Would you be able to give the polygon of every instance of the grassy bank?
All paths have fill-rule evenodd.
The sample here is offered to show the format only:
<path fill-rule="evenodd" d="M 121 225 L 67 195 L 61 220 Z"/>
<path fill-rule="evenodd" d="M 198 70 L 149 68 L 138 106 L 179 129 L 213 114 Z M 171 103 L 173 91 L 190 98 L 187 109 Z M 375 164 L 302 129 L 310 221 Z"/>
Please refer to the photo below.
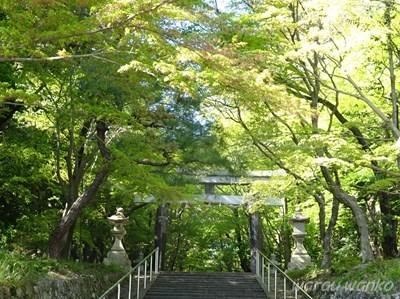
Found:
<path fill-rule="evenodd" d="M 286 272 L 291 278 L 305 282 L 308 281 L 314 281 L 323 282 L 328 281 L 334 283 L 334 285 L 349 286 L 355 286 L 358 282 L 362 282 L 358 285 L 363 286 L 370 282 L 373 283 L 389 282 L 392 287 L 383 293 L 388 294 L 392 294 L 400 292 L 400 258 L 387 260 L 377 259 L 367 264 L 354 266 L 354 263 L 348 263 L 346 268 L 345 264 L 337 265 L 333 265 L 330 270 L 323 270 L 313 267 L 301 270 L 297 269 Z"/>
<path fill-rule="evenodd" d="M 17 253 L 0 250 L 0 285 L 7 286 L 19 286 L 45 279 L 68 279 L 75 278 L 82 275 L 100 275 L 112 272 L 118 272 L 122 270 L 118 267 L 106 266 L 102 264 L 80 263 L 70 262 L 57 262 L 56 260 L 31 256 L 26 256 Z"/>

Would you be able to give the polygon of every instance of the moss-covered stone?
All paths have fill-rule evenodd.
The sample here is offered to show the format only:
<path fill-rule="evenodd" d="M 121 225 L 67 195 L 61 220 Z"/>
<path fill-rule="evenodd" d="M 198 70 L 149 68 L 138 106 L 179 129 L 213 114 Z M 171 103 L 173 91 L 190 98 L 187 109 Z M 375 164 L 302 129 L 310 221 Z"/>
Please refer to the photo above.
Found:
<path fill-rule="evenodd" d="M 110 274 L 98 276 L 92 275 L 79 276 L 71 279 L 48 279 L 39 281 L 29 285 L 17 287 L 4 286 L 0 286 L 0 299 L 13 298 L 20 299 L 24 298 L 41 299 L 53 299 L 51 298 L 66 299 L 97 298 L 116 282 L 122 275 L 122 273 L 114 273 Z"/>

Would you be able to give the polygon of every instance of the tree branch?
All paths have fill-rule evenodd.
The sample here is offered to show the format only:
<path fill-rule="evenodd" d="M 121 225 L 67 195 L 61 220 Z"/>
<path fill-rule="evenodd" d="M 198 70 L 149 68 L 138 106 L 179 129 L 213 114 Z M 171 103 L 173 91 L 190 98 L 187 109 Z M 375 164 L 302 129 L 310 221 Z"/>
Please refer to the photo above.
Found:
<path fill-rule="evenodd" d="M 45 62 L 59 60 L 64 60 L 80 58 L 94 58 L 115 64 L 120 66 L 123 65 L 119 63 L 109 59 L 100 56 L 98 55 L 105 54 L 109 54 L 113 52 L 105 52 L 103 53 L 94 53 L 75 55 L 65 55 L 46 57 L 34 58 L 36 57 L 0 57 L 0 62 L 6 62 L 4 61 L 13 62 Z"/>

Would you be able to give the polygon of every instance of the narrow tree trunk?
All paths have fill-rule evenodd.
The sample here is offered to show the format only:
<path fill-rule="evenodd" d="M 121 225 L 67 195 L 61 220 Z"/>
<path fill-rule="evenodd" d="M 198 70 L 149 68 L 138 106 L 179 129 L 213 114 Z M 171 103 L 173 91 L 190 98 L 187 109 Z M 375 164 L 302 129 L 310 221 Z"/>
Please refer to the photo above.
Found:
<path fill-rule="evenodd" d="M 318 198 L 317 201 L 319 209 L 319 227 L 321 241 L 325 239 L 326 230 L 325 225 L 326 215 L 325 208 L 326 210 L 325 198 L 322 196 L 318 195 L 314 197 L 317 198 Z"/>
<path fill-rule="evenodd" d="M 357 202 L 355 198 L 345 193 L 338 188 L 332 188 L 332 190 L 336 198 L 351 209 L 354 217 L 355 217 L 358 228 L 358 231 L 360 235 L 360 247 L 362 258 L 362 262 L 366 263 L 373 260 L 374 258 L 369 238 L 369 232 L 367 220 L 365 216 L 363 211 Z"/>
<path fill-rule="evenodd" d="M 380 208 L 382 214 L 381 218 L 383 239 L 382 242 L 382 246 L 383 256 L 386 258 L 392 258 L 398 256 L 397 239 L 398 241 L 397 234 L 398 222 L 393 215 L 390 205 L 389 195 L 381 193 L 379 196 L 379 200 Z"/>
<path fill-rule="evenodd" d="M 76 223 L 75 221 L 67 231 L 60 241 L 58 245 L 60 249 L 60 259 L 69 260 L 71 255 L 71 251 L 74 231 Z M 73 180 L 71 180 L 69 186 L 69 194 L 66 200 L 66 204 L 62 217 L 65 217 L 68 213 L 75 200 L 75 199 L 79 197 L 79 192 L 78 188 L 79 184 L 79 181 Z"/>
<path fill-rule="evenodd" d="M 250 237 L 250 246 L 251 266 L 251 270 L 254 274 L 256 271 L 256 254 L 257 250 L 262 250 L 263 243 L 262 234 L 262 221 L 260 213 L 257 211 L 249 214 Z"/>
<path fill-rule="evenodd" d="M 283 241 L 284 261 L 284 268 L 286 269 L 291 259 L 292 251 L 292 241 L 293 239 L 291 233 L 290 226 L 288 222 L 288 218 L 286 214 L 286 211 L 288 211 L 288 203 L 286 198 L 285 197 L 284 202 L 285 206 L 284 206 L 282 226 Z"/>
<path fill-rule="evenodd" d="M 236 221 L 235 228 L 236 240 L 238 249 L 237 252 L 242 270 L 246 272 L 251 272 L 250 263 L 248 256 L 247 248 L 243 242 L 241 230 L 239 223 L 239 217 L 238 208 L 234 208 L 233 211 Z"/>
<path fill-rule="evenodd" d="M 174 253 L 173 253 L 170 261 L 170 265 L 169 267 L 170 271 L 174 271 L 176 260 L 180 250 L 182 238 L 182 236 L 180 232 L 178 232 L 176 247 Z"/>
<path fill-rule="evenodd" d="M 178 233 L 176 245 L 174 251 L 171 255 L 170 261 L 169 264 L 169 269 L 170 271 L 174 271 L 174 269 L 177 257 L 180 251 L 181 244 L 182 240 L 182 236 L 180 227 L 180 223 L 178 225 Z M 179 223 L 181 221 L 183 212 L 184 212 L 185 208 L 183 206 L 182 208 L 177 214 L 177 218 Z"/>
<path fill-rule="evenodd" d="M 71 252 L 73 237 L 73 236 L 76 223 L 75 221 L 68 230 L 67 232 L 62 239 L 60 243 L 61 252 L 60 253 L 60 258 L 64 260 L 69 260 L 71 257 Z"/>
<path fill-rule="evenodd" d="M 330 252 L 325 251 L 328 247 L 330 249 L 330 243 L 327 247 L 326 241 L 330 242 L 330 238 L 329 241 L 326 238 L 326 227 L 325 221 L 326 217 L 326 213 L 325 209 L 326 209 L 325 199 L 324 195 L 320 192 L 315 192 L 313 195 L 318 205 L 319 209 L 319 228 L 322 247 L 324 251 L 323 252 L 323 256 L 322 265 L 324 265 L 328 262 L 330 266 Z M 323 268 L 328 268 L 325 266 L 320 266 Z"/>
<path fill-rule="evenodd" d="M 167 238 L 168 216 L 168 204 L 164 203 L 159 206 L 157 210 L 155 226 L 155 248 L 159 247 L 159 268 L 162 272 L 166 270 L 166 256 Z"/>
<path fill-rule="evenodd" d="M 394 49 L 392 37 L 392 29 L 391 22 L 393 17 L 392 12 L 394 9 L 393 3 L 386 3 L 386 8 L 385 12 L 384 17 L 385 24 L 389 30 L 387 32 L 387 45 L 389 65 L 390 83 L 390 87 L 391 85 L 390 92 L 391 90 L 390 96 L 392 103 L 392 121 L 395 127 L 399 129 L 399 115 L 398 102 L 396 88 L 396 80 L 394 54 Z"/>
<path fill-rule="evenodd" d="M 382 246 L 384 257 L 389 258 L 397 256 L 398 252 L 397 245 L 397 237 L 398 221 L 395 219 L 391 209 L 389 199 L 387 194 L 380 194 L 380 204 L 382 215 L 383 213 L 382 222 L 383 237 Z M 392 103 L 392 121 L 396 128 L 399 129 L 399 113 L 398 100 L 396 86 L 396 71 L 394 55 L 394 43 L 392 37 L 392 17 L 393 19 L 392 11 L 395 9 L 392 3 L 386 3 L 386 8 L 384 17 L 385 23 L 388 29 L 387 38 L 387 46 L 389 63 L 390 83 L 391 89 L 390 96 Z M 400 158 L 398 155 L 397 160 L 397 166 L 400 170 Z"/>
<path fill-rule="evenodd" d="M 338 174 L 335 172 L 336 181 L 334 181 L 328 169 L 324 166 L 320 166 L 321 171 L 325 180 L 327 184 L 325 187 L 329 190 L 336 199 L 348 207 L 349 207 L 352 213 L 355 218 L 360 236 L 360 249 L 362 257 L 362 262 L 366 263 L 374 259 L 373 253 L 370 242 L 369 235 L 369 231 L 367 219 L 363 211 L 357 201 L 355 197 L 349 195 L 343 191 L 340 187 L 340 182 L 338 178 Z"/>
<path fill-rule="evenodd" d="M 382 226 L 379 216 L 377 214 L 376 204 L 378 200 L 378 197 L 373 197 L 371 201 L 368 201 L 367 197 L 366 199 L 365 197 L 365 203 L 368 210 L 368 213 L 370 218 L 370 222 L 373 223 L 370 227 L 370 233 L 372 245 L 371 244 L 374 256 L 379 258 L 383 257 L 381 247 L 380 228 L 381 230 Z"/>
<path fill-rule="evenodd" d="M 338 218 L 339 206 L 339 202 L 335 197 L 333 198 L 331 216 L 329 221 L 328 228 L 326 229 L 323 241 L 323 256 L 321 264 L 321 268 L 325 269 L 330 268 L 331 264 L 331 243 L 333 231 L 336 224 Z"/>

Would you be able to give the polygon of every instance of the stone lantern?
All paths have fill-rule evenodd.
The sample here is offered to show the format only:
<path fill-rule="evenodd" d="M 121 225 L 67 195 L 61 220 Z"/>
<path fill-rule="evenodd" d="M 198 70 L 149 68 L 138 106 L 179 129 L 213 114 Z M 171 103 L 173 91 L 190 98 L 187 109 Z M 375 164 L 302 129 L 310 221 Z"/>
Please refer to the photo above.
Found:
<path fill-rule="evenodd" d="M 297 209 L 294 217 L 290 218 L 289 221 L 290 224 L 293 225 L 293 236 L 295 243 L 295 249 L 292 254 L 290 263 L 288 265 L 289 270 L 297 268 L 302 269 L 307 267 L 313 265 L 312 261 L 305 248 L 303 243 L 306 235 L 305 224 L 308 223 L 310 218 L 303 216 L 300 209 Z"/>
<path fill-rule="evenodd" d="M 129 219 L 124 216 L 123 212 L 123 208 L 117 208 L 116 214 L 111 216 L 107 218 L 110 223 L 114 225 L 113 229 L 111 231 L 114 237 L 114 243 L 111 249 L 108 253 L 106 258 L 104 259 L 104 263 L 108 265 L 113 264 L 120 265 L 127 271 L 131 270 L 131 264 L 127 254 L 123 246 L 122 242 L 123 238 L 127 231 L 124 228 L 125 225 L 129 224 Z"/>

